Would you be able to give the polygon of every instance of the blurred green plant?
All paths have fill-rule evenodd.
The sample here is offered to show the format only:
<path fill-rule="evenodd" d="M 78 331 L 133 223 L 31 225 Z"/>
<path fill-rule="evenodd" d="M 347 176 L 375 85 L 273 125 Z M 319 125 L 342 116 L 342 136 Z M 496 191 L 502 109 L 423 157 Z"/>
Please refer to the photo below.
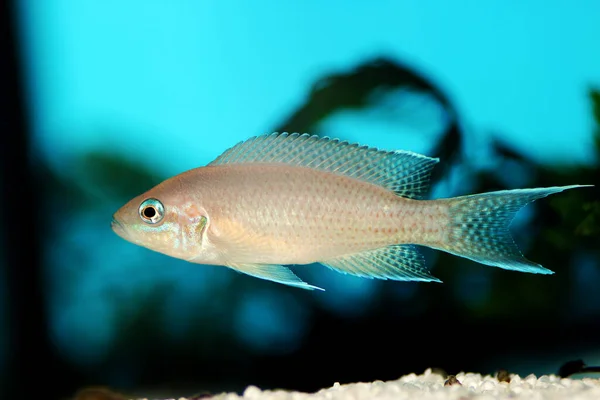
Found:
<path fill-rule="evenodd" d="M 336 112 L 349 109 L 356 110 L 376 106 L 375 99 L 387 91 L 405 89 L 431 97 L 448 117 L 445 131 L 433 146 L 432 155 L 443 159 L 446 172 L 453 163 L 460 162 L 464 134 L 461 129 L 457 111 L 443 91 L 429 79 L 407 66 L 382 57 L 360 65 L 346 73 L 335 73 L 320 79 L 315 83 L 309 96 L 279 127 L 279 131 L 313 132 L 318 124 Z M 552 266 L 562 275 L 568 276 L 570 250 L 586 248 L 596 252 L 600 230 L 600 205 L 597 188 L 568 192 L 536 204 L 536 212 L 528 234 L 535 236 L 526 251 L 527 257 L 548 266 Z M 82 209 L 97 208 L 100 199 L 122 202 L 164 180 L 146 166 L 137 164 L 120 155 L 100 153 L 90 153 L 77 160 L 73 168 L 78 178 L 54 174 L 48 170 L 43 181 L 47 191 L 59 197 L 62 201 Z M 492 144 L 492 155 L 499 160 L 499 167 L 491 171 L 470 171 L 475 193 L 507 188 L 503 167 L 509 163 L 519 165 L 531 177 L 527 183 L 528 187 L 563 185 L 576 183 L 597 184 L 600 174 L 598 164 L 565 167 L 540 165 L 496 139 Z M 527 305 L 521 310 L 525 316 L 534 308 L 538 311 L 553 309 L 565 280 L 552 280 L 557 284 L 535 285 L 540 276 L 512 273 L 493 269 L 484 273 L 492 275 L 491 291 L 486 300 L 468 308 L 477 314 L 494 315 L 514 314 L 519 311 L 510 305 Z M 458 285 L 463 273 L 479 275 L 473 268 L 490 268 L 483 266 L 471 266 L 469 261 L 444 254 L 437 254 L 434 269 L 448 288 Z M 434 307 L 438 300 L 443 304 L 447 303 L 448 292 L 423 289 L 415 295 Z M 600 93 L 592 89 L 590 96 L 597 125 L 595 130 L 596 150 L 600 153 Z M 441 172 L 433 177 L 434 184 L 446 176 Z M 519 290 L 520 286 L 537 289 Z"/>
<path fill-rule="evenodd" d="M 378 106 L 378 100 L 389 93 L 403 91 L 406 96 L 396 98 L 397 102 L 410 102 L 412 98 L 422 95 L 431 99 L 430 107 L 436 107 L 444 111 L 446 125 L 445 130 L 428 155 L 441 158 L 447 163 L 435 168 L 432 177 L 433 183 L 439 181 L 452 163 L 458 159 L 464 134 L 459 123 L 458 112 L 449 98 L 437 84 L 413 68 L 388 58 L 380 57 L 360 64 L 346 73 L 334 73 L 317 80 L 313 85 L 308 98 L 281 123 L 273 130 L 281 132 L 305 132 L 320 134 L 316 130 L 321 122 L 338 112 L 348 110 L 356 111 Z M 398 115 L 399 122 L 410 120 L 411 116 L 407 114 Z"/>
<path fill-rule="evenodd" d="M 444 281 L 443 285 L 419 284 L 409 297 L 398 297 L 397 292 L 400 285 L 418 285 L 413 283 L 378 282 L 378 299 L 371 308 L 370 318 L 394 319 L 411 318 L 435 318 L 463 322 L 473 317 L 488 321 L 502 317 L 514 321 L 535 319 L 549 324 L 561 315 L 557 310 L 569 313 L 568 299 L 578 288 L 573 282 L 574 254 L 584 254 L 595 259 L 595 268 L 600 268 L 600 209 L 599 194 L 600 166 L 597 161 L 590 165 L 564 166 L 541 165 L 505 144 L 498 138 L 492 142 L 491 154 L 499 162 L 495 170 L 469 170 L 468 175 L 475 193 L 508 188 L 505 171 L 516 166 L 524 172 L 525 186 L 532 187 L 578 184 L 595 184 L 594 188 L 571 191 L 536 203 L 532 217 L 524 231 L 515 233 L 527 257 L 556 271 L 558 278 L 510 272 L 475 264 L 467 260 L 439 252 L 432 256 L 434 274 Z M 165 379 L 177 379 L 177 371 L 184 367 L 203 372 L 207 385 L 227 371 L 227 365 L 199 366 L 196 361 L 202 357 L 213 360 L 239 360 L 239 353 L 244 351 L 231 329 L 231 314 L 225 311 L 200 316 L 190 323 L 189 333 L 173 342 L 169 340 L 169 327 L 162 323 L 165 311 L 162 305 L 172 287 L 158 285 L 150 290 L 140 290 L 138 304 L 126 307 L 119 301 L 115 302 L 120 335 L 106 355 L 104 368 L 123 362 L 123 357 L 137 360 L 147 383 L 156 378 L 157 368 Z M 331 74 L 317 81 L 306 101 L 277 127 L 278 131 L 314 133 L 319 124 L 338 111 L 359 110 L 377 106 L 375 98 L 388 91 L 404 90 L 428 96 L 446 113 L 446 126 L 429 154 L 442 159 L 444 167 L 437 168 L 432 183 L 443 181 L 452 165 L 460 164 L 464 140 L 459 116 L 453 104 L 437 85 L 411 68 L 389 59 L 379 58 L 360 65 L 348 72 Z M 113 203 L 122 203 L 165 179 L 146 166 L 134 163 L 123 155 L 91 153 L 75 161 L 71 172 L 58 174 L 46 168 L 41 171 L 41 186 L 59 206 L 55 218 L 74 212 L 92 212 Z M 276 298 L 277 292 L 290 289 L 235 276 L 223 291 L 214 294 L 213 301 L 229 311 L 244 302 L 246 293 L 258 290 L 270 290 Z M 297 290 L 293 296 L 311 307 L 316 324 L 341 323 L 309 294 Z M 600 160 L 600 92 L 592 89 L 590 96 L 597 125 L 594 132 L 597 160 Z M 165 359 L 179 366 L 170 372 L 160 368 Z"/>
<path fill-rule="evenodd" d="M 587 214 L 580 224 L 578 225 L 576 233 L 582 236 L 592 236 L 596 237 L 600 236 L 600 201 L 598 200 L 586 202 L 582 207 Z M 595 89 L 591 89 L 589 97 L 591 98 L 594 119 L 596 124 L 594 132 L 594 139 L 596 150 L 596 154 L 597 160 L 600 160 L 600 90 Z M 594 170 L 588 172 L 595 175 L 596 185 L 598 181 L 599 167 Z M 600 243 L 597 244 L 600 248 Z"/>

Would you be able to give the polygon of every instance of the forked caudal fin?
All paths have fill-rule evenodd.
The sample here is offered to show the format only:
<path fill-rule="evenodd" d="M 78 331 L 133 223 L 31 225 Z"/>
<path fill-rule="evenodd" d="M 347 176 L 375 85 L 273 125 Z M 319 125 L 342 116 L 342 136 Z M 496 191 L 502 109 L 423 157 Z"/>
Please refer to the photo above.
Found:
<path fill-rule="evenodd" d="M 589 186 L 591 185 L 573 185 L 570 186 L 499 191 L 453 198 L 444 200 L 449 203 L 450 227 L 447 244 L 438 249 L 488 265 L 516 271 L 543 274 L 552 274 L 552 271 L 524 258 L 513 240 L 509 230 L 509 226 L 514 216 L 522 207 L 535 200 L 570 189 Z"/>

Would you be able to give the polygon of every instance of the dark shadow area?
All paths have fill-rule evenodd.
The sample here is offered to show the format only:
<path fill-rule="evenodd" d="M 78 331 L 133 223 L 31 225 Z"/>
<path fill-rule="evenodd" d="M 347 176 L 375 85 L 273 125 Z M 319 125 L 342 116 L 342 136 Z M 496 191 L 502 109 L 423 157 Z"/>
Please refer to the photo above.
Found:
<path fill-rule="evenodd" d="M 23 79 L 21 55 L 19 51 L 14 17 L 16 13 L 13 2 L 7 1 L 0 4 L 0 53 L 3 61 L 0 65 L 0 122 L 1 126 L 0 143 L 0 187 L 2 211 L 1 234 L 4 259 L 0 260 L 2 278 L 6 280 L 6 308 L 9 324 L 6 328 L 7 346 L 6 370 L 1 381 L 4 388 L 3 398 L 18 398 L 24 395 L 30 398 L 43 398 L 48 395 L 54 397 L 59 393 L 66 393 L 73 388 L 69 382 L 84 378 L 76 374 L 76 367 L 67 363 L 58 353 L 50 341 L 46 303 L 47 289 L 41 263 L 42 257 L 41 246 L 44 217 L 48 204 L 38 182 L 35 166 L 30 157 L 31 145 Z M 48 386 L 40 382 L 49 382 Z"/>

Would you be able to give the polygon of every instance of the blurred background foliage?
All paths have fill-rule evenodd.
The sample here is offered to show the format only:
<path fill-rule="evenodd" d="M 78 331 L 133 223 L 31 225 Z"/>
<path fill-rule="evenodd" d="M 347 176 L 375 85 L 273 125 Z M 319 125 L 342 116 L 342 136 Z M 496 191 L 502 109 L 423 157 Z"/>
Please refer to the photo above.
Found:
<path fill-rule="evenodd" d="M 286 388 L 311 391 L 340 382 L 396 379 L 400 375 L 439 366 L 451 374 L 461 371 L 492 373 L 499 368 L 523 374 L 556 373 L 562 361 L 583 357 L 589 363 L 600 363 L 600 177 L 600 90 L 588 89 L 589 111 L 596 121 L 591 132 L 595 153 L 591 162 L 545 162 L 517 150 L 500 131 L 487 133 L 493 139 L 483 145 L 477 142 L 450 94 L 428 74 L 394 56 L 384 55 L 358 60 L 348 69 L 328 72 L 313 81 L 304 100 L 264 131 L 307 132 L 371 144 L 369 132 L 357 136 L 337 131 L 332 122 L 341 116 L 366 115 L 371 119 L 390 122 L 398 134 L 386 141 L 401 149 L 410 135 L 422 135 L 428 147 L 421 152 L 442 159 L 434 171 L 431 198 L 515 188 L 591 184 L 596 187 L 565 192 L 539 201 L 520 212 L 512 225 L 513 235 L 526 257 L 556 271 L 554 276 L 522 274 L 483 266 L 465 259 L 424 249 L 434 275 L 444 284 L 372 281 L 338 274 L 317 265 L 294 268 L 298 275 L 327 291 L 322 293 L 302 291 L 241 275 L 225 268 L 190 264 L 147 251 L 119 239 L 109 228 L 110 215 L 128 200 L 170 176 L 153 162 L 109 145 L 62 160 L 59 167 L 42 157 L 33 157 L 34 184 L 45 205 L 36 228 L 41 248 L 39 265 L 31 265 L 28 278 L 41 280 L 45 329 L 30 336 L 53 359 L 49 392 L 65 396 L 86 385 L 106 385 L 123 392 L 151 396 L 181 396 L 201 392 L 240 391 L 250 384 L 266 388 Z M 22 323 L 17 313 L 37 313 L 36 304 L 1 298 L 9 307 L 8 331 Z M 23 379 L 10 374 L 15 355 L 3 353 L 9 379 Z"/>
<path fill-rule="evenodd" d="M 371 281 L 339 275 L 317 266 L 295 269 L 309 281 L 327 288 L 325 294 L 310 293 L 249 278 L 224 269 L 191 265 L 144 253 L 124 264 L 116 274 L 122 282 L 92 283 L 103 288 L 104 310 L 83 316 L 94 320 L 95 329 L 108 329 L 100 351 L 86 351 L 86 327 L 63 343 L 69 363 L 84 366 L 85 377 L 127 390 L 152 387 L 186 390 L 242 390 L 246 384 L 313 390 L 336 381 L 387 379 L 435 365 L 453 372 L 466 369 L 489 373 L 505 365 L 528 374 L 528 368 L 520 366 L 519 357 L 528 351 L 539 364 L 535 371 L 546 372 L 543 358 L 559 349 L 584 349 L 586 341 L 598 351 L 600 295 L 596 288 L 600 278 L 600 205 L 597 187 L 572 191 L 539 202 L 529 210 L 525 221 L 518 220 L 513 232 L 527 257 L 555 270 L 556 277 L 512 273 L 482 266 L 444 253 L 426 252 L 435 275 L 443 280 L 443 285 Z M 377 107 L 377 98 L 391 91 L 403 91 L 397 102 L 413 100 L 411 96 L 424 96 L 429 99 L 425 106 L 443 109 L 445 126 L 428 154 L 442 159 L 433 183 L 451 195 L 521 187 L 564 185 L 576 183 L 599 184 L 600 165 L 541 165 L 522 155 L 497 139 L 490 150 L 497 164 L 486 171 L 468 167 L 451 179 L 451 166 L 468 164 L 462 144 L 465 138 L 456 111 L 438 87 L 415 71 L 390 59 L 376 59 L 357 66 L 347 73 L 321 78 L 314 86 L 309 98 L 274 131 L 318 132 L 319 125 L 336 112 Z M 45 246 L 48 254 L 54 246 L 62 253 L 48 260 L 46 270 L 59 270 L 63 259 L 76 257 L 77 263 L 57 276 L 49 295 L 69 301 L 67 291 L 82 290 L 77 276 L 92 268 L 94 258 L 114 263 L 116 251 L 132 251 L 129 244 L 112 243 L 92 250 L 94 243 L 106 243 L 110 211 L 166 178 L 147 165 L 135 163 L 121 154 L 96 152 L 75 159 L 67 175 L 39 165 L 39 182 L 54 211 L 46 217 L 44 237 L 55 238 Z M 600 93 L 592 89 L 590 98 L 597 125 L 593 135 L 600 156 Z M 482 352 L 464 349 L 469 335 L 486 338 L 492 348 Z M 88 238 L 64 234 L 64 230 L 79 223 L 91 224 Z M 376 361 L 383 356 L 405 360 L 391 370 Z M 513 359 L 505 359 L 507 342 L 514 342 Z M 178 269 L 178 275 L 160 274 L 157 269 Z M 65 308 L 58 305 L 53 319 L 58 321 Z M 420 343 L 418 352 L 405 346 L 412 342 Z M 569 321 L 571 332 L 560 332 L 565 321 Z M 53 328 L 59 340 L 61 326 Z M 64 284 L 71 274 L 71 285 Z"/>

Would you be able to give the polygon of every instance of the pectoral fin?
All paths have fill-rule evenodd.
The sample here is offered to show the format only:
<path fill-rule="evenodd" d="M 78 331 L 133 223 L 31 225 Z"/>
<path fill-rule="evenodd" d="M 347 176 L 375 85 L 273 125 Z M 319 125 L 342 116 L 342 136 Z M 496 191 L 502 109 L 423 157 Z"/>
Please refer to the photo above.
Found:
<path fill-rule="evenodd" d="M 279 283 L 308 290 L 324 290 L 324 289 L 305 283 L 288 268 L 281 265 L 267 264 L 229 264 L 226 266 L 237 271 L 254 277 Z"/>

